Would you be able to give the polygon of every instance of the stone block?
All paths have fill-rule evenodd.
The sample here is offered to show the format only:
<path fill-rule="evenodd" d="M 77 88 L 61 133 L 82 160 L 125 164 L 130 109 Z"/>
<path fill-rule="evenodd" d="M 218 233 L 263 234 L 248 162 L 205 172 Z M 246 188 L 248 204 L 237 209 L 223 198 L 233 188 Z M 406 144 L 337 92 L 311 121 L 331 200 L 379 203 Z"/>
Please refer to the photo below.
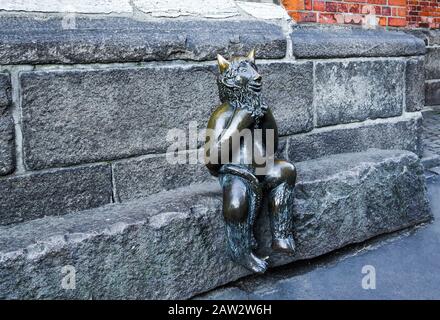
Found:
<path fill-rule="evenodd" d="M 97 164 L 95 165 L 72 168 L 66 168 L 43 172 L 34 172 L 23 175 L 5 177 L 0 179 L 0 225 L 5 225 L 39 218 L 52 215 L 60 215 L 75 211 L 79 211 L 104 205 L 110 203 L 112 198 L 111 175 L 110 165 L 105 165 Z"/>
<path fill-rule="evenodd" d="M 0 73 L 0 176 L 11 173 L 15 168 L 15 140 L 14 142 L 15 133 L 13 120 L 11 114 L 11 105 L 12 101 L 11 94 L 11 86 L 10 75 L 6 73 Z"/>
<path fill-rule="evenodd" d="M 389 149 L 397 149 L 408 150 L 422 157 L 422 117 L 420 112 L 406 114 L 405 116 L 387 119 L 372 120 L 343 126 L 329 127 L 316 129 L 308 133 L 295 135 L 288 138 L 287 153 L 288 159 L 294 162 L 317 158 L 327 155 L 351 152 L 357 152 L 364 151 L 370 148 Z"/>
<path fill-rule="evenodd" d="M 223 221 L 221 215 L 221 195 L 218 183 L 210 183 L 155 195 L 144 201 L 118 204 L 59 217 L 48 217 L 7 227 L 0 227 L 0 298 L 5 299 L 40 299 L 59 298 L 84 299 L 185 299 L 249 275 L 249 271 L 232 263 L 227 255 Z M 409 152 L 372 150 L 366 153 L 338 155 L 297 164 L 299 174 L 296 195 L 296 208 L 293 231 L 296 238 L 297 250 L 294 256 L 271 255 L 270 266 L 286 264 L 296 260 L 312 258 L 353 243 L 358 243 L 375 236 L 408 227 L 431 219 L 425 188 L 423 169 L 417 156 Z M 65 265 L 75 267 L 76 290 L 64 290 L 60 284 L 66 274 L 61 271 Z M 257 236 L 265 251 L 269 242 L 267 214 L 263 214 L 258 222 Z"/>
<path fill-rule="evenodd" d="M 438 80 L 432 80 L 425 83 L 425 87 L 426 105 L 429 106 L 433 106 L 440 105 L 440 79 Z"/>
<path fill-rule="evenodd" d="M 161 191 L 169 190 L 193 184 L 207 181 L 213 179 L 204 164 L 173 164 L 168 161 L 165 155 L 160 156 L 148 156 L 118 161 L 113 164 L 113 172 L 117 200 L 122 202 L 142 198 Z M 196 152 L 191 152 L 190 155 L 195 156 Z"/>
<path fill-rule="evenodd" d="M 331 62 L 315 62 L 315 94 L 316 122 L 318 127 L 361 121 L 368 119 L 383 118 L 401 115 L 404 103 L 405 87 L 405 62 L 401 60 L 367 60 L 363 61 Z"/>
<path fill-rule="evenodd" d="M 313 65 L 310 61 L 303 63 L 277 63 L 263 64 L 258 68 L 263 77 L 263 91 L 265 102 L 272 110 L 277 121 L 278 129 L 280 135 L 288 135 L 300 132 L 304 132 L 312 130 L 313 126 Z"/>
<path fill-rule="evenodd" d="M 0 10 L 11 11 L 43 12 L 63 12 L 86 13 L 90 14 L 109 13 L 132 13 L 132 8 L 129 0 L 103 0 L 97 1 L 77 0 L 73 2 L 69 0 L 27 0 L 25 1 L 2 1 L 0 4 Z"/>
<path fill-rule="evenodd" d="M 282 30 L 278 25 L 262 21 L 252 20 L 183 20 L 169 19 L 141 21 L 122 17 L 89 18 L 80 16 L 75 17 L 72 26 L 60 17 L 52 17 L 45 19 L 38 19 L 31 17 L 10 15 L 0 18 L 0 64 L 48 64 L 57 63 L 66 64 L 159 61 L 172 60 L 194 60 L 198 61 L 215 60 L 217 54 L 245 55 L 254 47 L 258 58 L 274 59 L 286 57 L 287 41 Z"/>
<path fill-rule="evenodd" d="M 440 79 L 440 46 L 436 47 L 429 47 L 427 48 L 427 52 L 425 58 L 425 74 L 426 80 L 436 79 Z"/>
<path fill-rule="evenodd" d="M 165 67 L 114 68 L 102 70 L 47 71 L 23 72 L 20 77 L 22 92 L 23 127 L 25 163 L 28 168 L 35 169 L 124 158 L 152 153 L 165 153 L 171 142 L 167 142 L 166 137 L 170 129 L 178 129 L 187 130 L 191 120 L 197 122 L 199 129 L 205 128 L 211 112 L 219 103 L 216 80 L 217 69 L 215 65 L 185 67 L 181 66 Z M 264 87 L 267 104 L 271 106 L 278 121 L 281 135 L 310 130 L 312 126 L 312 69 L 310 63 L 262 63 L 260 67 L 265 78 Z"/>
<path fill-rule="evenodd" d="M 367 30 L 355 27 L 339 26 L 301 26 L 295 25 L 291 34 L 293 46 L 293 55 L 298 58 L 335 58 L 358 57 L 381 57 L 404 56 L 423 55 L 426 51 L 424 41 L 411 35 L 399 32 L 380 30 Z"/>
<path fill-rule="evenodd" d="M 410 112 L 419 111 L 424 107 L 425 103 L 425 92 L 424 85 L 425 87 L 424 64 L 424 57 L 415 57 L 407 59 L 406 68 L 406 111 Z"/>

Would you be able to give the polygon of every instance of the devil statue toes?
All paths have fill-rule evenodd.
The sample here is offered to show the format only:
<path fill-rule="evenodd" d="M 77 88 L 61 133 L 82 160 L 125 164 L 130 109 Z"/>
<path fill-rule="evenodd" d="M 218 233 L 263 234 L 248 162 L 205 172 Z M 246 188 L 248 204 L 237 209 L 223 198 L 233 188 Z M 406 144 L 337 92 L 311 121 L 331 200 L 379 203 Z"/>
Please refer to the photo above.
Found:
<path fill-rule="evenodd" d="M 255 53 L 253 49 L 247 57 L 236 57 L 229 61 L 218 54 L 219 75 L 218 85 L 221 104 L 212 114 L 208 123 L 205 148 L 205 163 L 211 174 L 218 177 L 223 190 L 223 212 L 226 228 L 226 234 L 232 260 L 255 272 L 264 273 L 268 265 L 265 259 L 260 258 L 252 251 L 258 248 L 253 233 L 253 229 L 256 218 L 261 209 L 265 196 L 267 200 L 272 236 L 272 250 L 292 254 L 296 248 L 292 234 L 293 194 L 296 178 L 296 169 L 293 164 L 274 158 L 278 145 L 278 135 L 276 122 L 271 111 L 264 103 L 261 96 L 262 78 L 255 63 Z"/>

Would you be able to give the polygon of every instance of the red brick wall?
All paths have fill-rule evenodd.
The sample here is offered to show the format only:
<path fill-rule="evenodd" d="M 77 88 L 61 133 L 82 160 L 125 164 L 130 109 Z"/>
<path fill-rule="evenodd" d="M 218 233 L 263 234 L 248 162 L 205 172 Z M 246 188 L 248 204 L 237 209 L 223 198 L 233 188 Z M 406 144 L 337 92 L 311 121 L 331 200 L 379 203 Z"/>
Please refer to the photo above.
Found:
<path fill-rule="evenodd" d="M 440 0 L 407 0 L 408 11 L 408 15 L 407 17 L 409 27 L 434 28 L 440 28 Z"/>
<path fill-rule="evenodd" d="M 306 22 L 349 24 L 356 24 L 377 25 L 395 27 L 425 27 L 438 28 L 440 23 L 440 0 L 282 0 L 283 5 L 293 19 L 299 23 Z"/>

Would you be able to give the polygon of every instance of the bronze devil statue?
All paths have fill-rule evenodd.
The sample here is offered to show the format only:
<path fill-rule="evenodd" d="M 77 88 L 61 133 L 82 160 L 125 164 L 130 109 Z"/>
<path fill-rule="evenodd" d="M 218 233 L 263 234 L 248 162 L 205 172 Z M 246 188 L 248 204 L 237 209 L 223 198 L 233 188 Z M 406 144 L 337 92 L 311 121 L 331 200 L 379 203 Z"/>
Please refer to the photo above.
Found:
<path fill-rule="evenodd" d="M 267 262 L 252 251 L 258 248 L 253 232 L 254 223 L 266 197 L 270 218 L 272 237 L 272 250 L 293 255 L 295 249 L 295 245 L 292 233 L 293 193 L 296 180 L 296 170 L 294 164 L 274 158 L 278 145 L 278 135 L 276 122 L 271 111 L 263 102 L 261 93 L 262 85 L 262 78 L 255 63 L 255 51 L 253 50 L 245 57 L 237 57 L 227 60 L 218 54 L 219 75 L 218 85 L 221 104 L 211 115 L 208 125 L 205 148 L 205 163 L 211 174 L 218 177 L 223 190 L 223 212 L 226 228 L 226 234 L 232 260 L 255 272 L 262 273 L 267 269 Z"/>

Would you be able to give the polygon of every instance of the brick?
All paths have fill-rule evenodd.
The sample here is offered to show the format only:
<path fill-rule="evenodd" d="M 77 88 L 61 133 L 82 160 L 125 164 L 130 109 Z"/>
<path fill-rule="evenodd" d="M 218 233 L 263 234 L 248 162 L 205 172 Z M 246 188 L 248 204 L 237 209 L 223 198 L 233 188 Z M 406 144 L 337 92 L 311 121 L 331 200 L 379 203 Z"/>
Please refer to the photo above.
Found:
<path fill-rule="evenodd" d="M 405 8 L 392 8 L 392 16 L 404 17 L 406 16 L 406 12 Z"/>
<path fill-rule="evenodd" d="M 345 3 L 338 3 L 337 6 L 337 12 L 344 13 L 350 12 L 348 10 L 348 7 L 349 5 Z"/>
<path fill-rule="evenodd" d="M 304 10 L 305 8 L 305 0 L 282 0 L 282 3 L 285 9 L 289 11 L 290 10 L 294 11 L 295 10 Z"/>
<path fill-rule="evenodd" d="M 327 12 L 337 12 L 338 10 L 338 4 L 335 2 L 326 2 L 326 8 L 325 8 Z"/>
<path fill-rule="evenodd" d="M 388 0 L 388 5 L 397 6 L 406 6 L 406 0 Z"/>
<path fill-rule="evenodd" d="M 382 11 L 382 7 L 380 6 L 376 6 L 374 7 L 375 9 L 375 14 L 377 15 L 381 15 Z"/>
<path fill-rule="evenodd" d="M 31 173 L 24 175 L 6 177 L 0 180 L 0 193 L 2 196 L 0 200 L 0 225 L 4 225 L 14 223 L 30 220 L 52 215 L 60 215 L 68 213 L 98 207 L 110 203 L 112 198 L 111 175 L 110 165 L 96 164 L 95 165 L 72 168 L 57 169 L 49 172 L 41 172 Z"/>
<path fill-rule="evenodd" d="M 298 18 L 297 22 L 317 22 L 317 13 L 315 12 L 299 12 L 298 14 Z"/>
<path fill-rule="evenodd" d="M 376 4 L 385 5 L 387 4 L 387 0 L 368 0 L 368 3 L 371 4 Z"/>
<path fill-rule="evenodd" d="M 407 25 L 407 20 L 405 18 L 401 18 L 389 17 L 388 20 L 388 25 L 391 26 L 399 27 L 403 27 Z"/>
<path fill-rule="evenodd" d="M 363 61 L 337 62 L 315 62 L 315 96 L 316 120 L 317 126 L 326 126 L 378 118 L 398 116 L 402 113 L 405 91 L 404 75 L 405 65 L 404 61 L 388 60 L 367 60 Z"/>
<path fill-rule="evenodd" d="M 315 0 L 313 2 L 313 10 L 315 11 L 319 11 L 324 12 L 325 10 L 326 5 L 325 1 Z"/>
<path fill-rule="evenodd" d="M 382 7 L 381 15 L 382 14 L 384 16 L 391 16 L 391 8 L 389 7 Z"/>
<path fill-rule="evenodd" d="M 11 86 L 10 75 L 7 73 L 0 73 L 0 176 L 6 175 L 14 171 L 15 167 L 15 130 L 10 108 L 12 102 L 11 95 Z"/>
<path fill-rule="evenodd" d="M 335 20 L 335 15 L 332 13 L 319 13 L 319 22 L 321 23 L 332 24 L 337 23 L 336 18 Z"/>

